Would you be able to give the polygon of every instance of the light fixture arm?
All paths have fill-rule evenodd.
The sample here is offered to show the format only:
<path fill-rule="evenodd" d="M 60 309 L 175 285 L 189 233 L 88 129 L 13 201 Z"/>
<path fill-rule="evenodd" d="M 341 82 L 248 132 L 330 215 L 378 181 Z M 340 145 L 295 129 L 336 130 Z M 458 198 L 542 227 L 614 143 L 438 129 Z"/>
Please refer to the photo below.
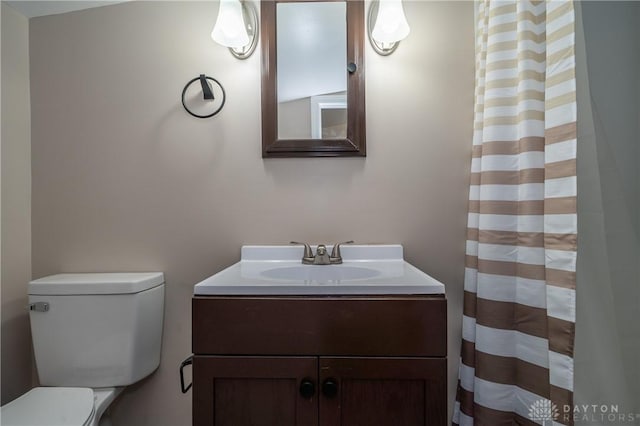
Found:
<path fill-rule="evenodd" d="M 232 55 L 238 59 L 246 59 L 252 55 L 257 45 L 259 32 L 258 14 L 254 5 L 249 1 L 242 1 L 242 7 L 247 33 L 250 39 L 250 43 L 242 48 L 229 48 Z"/>

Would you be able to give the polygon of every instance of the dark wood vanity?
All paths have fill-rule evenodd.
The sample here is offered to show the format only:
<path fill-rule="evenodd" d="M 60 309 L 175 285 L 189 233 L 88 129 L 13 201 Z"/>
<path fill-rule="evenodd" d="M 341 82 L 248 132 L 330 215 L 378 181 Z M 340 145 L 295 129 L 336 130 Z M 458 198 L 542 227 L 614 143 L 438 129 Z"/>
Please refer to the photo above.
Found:
<path fill-rule="evenodd" d="M 446 300 L 443 294 L 412 296 L 194 296 L 193 301 L 193 426 L 392 426 L 445 425 L 447 416 L 446 387 Z"/>

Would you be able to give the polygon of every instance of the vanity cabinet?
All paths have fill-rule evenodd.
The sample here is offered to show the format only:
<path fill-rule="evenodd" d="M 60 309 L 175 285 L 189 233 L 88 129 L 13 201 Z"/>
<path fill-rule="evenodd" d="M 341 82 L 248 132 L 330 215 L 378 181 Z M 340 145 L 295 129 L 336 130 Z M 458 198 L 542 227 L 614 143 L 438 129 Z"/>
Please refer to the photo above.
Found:
<path fill-rule="evenodd" d="M 446 301 L 443 295 L 418 296 L 266 297 L 206 296 L 193 298 L 193 426 L 339 426 L 444 425 L 446 421 Z"/>

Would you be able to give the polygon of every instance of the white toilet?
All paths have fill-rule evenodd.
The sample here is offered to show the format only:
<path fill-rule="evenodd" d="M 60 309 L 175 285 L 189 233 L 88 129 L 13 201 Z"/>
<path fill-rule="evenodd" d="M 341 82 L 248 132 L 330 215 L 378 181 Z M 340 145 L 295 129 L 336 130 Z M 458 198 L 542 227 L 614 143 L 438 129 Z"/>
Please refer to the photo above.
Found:
<path fill-rule="evenodd" d="M 0 408 L 1 426 L 110 426 L 109 418 L 103 415 L 110 404 L 126 386 L 134 383 L 149 375 L 159 366 L 163 323 L 164 299 L 164 277 L 162 273 L 89 273 L 85 274 L 59 274 L 29 282 L 29 303 L 32 338 L 40 386 Z"/>

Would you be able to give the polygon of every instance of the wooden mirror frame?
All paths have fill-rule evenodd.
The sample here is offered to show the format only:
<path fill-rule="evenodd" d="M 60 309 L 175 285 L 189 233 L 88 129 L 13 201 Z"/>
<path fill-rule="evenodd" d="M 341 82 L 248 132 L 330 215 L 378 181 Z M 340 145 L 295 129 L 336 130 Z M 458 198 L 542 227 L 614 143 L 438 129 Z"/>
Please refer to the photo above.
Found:
<path fill-rule="evenodd" d="M 320 1 L 346 1 L 344 0 L 275 0 L 261 2 L 262 96 L 262 158 L 275 157 L 327 157 L 350 156 L 366 156 L 366 143 L 364 49 L 365 28 L 364 23 L 364 0 L 347 0 L 347 62 L 356 64 L 357 68 L 354 72 L 350 73 L 345 69 L 347 76 L 347 139 L 278 139 L 277 63 L 276 13 L 277 3 Z"/>

